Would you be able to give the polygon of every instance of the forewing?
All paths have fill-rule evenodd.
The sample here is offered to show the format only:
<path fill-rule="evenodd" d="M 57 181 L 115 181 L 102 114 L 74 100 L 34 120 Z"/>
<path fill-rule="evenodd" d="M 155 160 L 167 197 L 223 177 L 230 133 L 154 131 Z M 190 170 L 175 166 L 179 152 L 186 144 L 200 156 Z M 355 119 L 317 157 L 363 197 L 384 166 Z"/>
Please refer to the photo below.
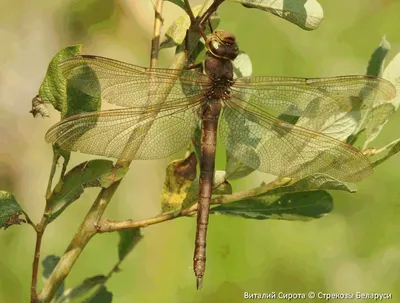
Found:
<path fill-rule="evenodd" d="M 237 79 L 232 87 L 232 93 L 244 109 L 248 104 L 274 115 L 272 116 L 287 115 L 307 119 L 316 125 L 324 122 L 326 118 L 333 114 L 344 112 L 348 112 L 365 108 L 372 108 L 378 104 L 390 101 L 394 96 L 396 92 L 394 86 L 389 82 L 381 78 L 366 76 L 346 76 L 312 79 L 277 77 L 259 77 L 245 77 Z"/>
<path fill-rule="evenodd" d="M 301 178 L 314 173 L 324 173 L 343 181 L 357 181 L 371 174 L 371 167 L 367 158 L 359 151 L 353 147 L 342 142 L 315 132 L 311 131 L 277 119 L 261 107 L 252 103 L 246 103 L 246 107 L 242 107 L 244 101 L 231 98 L 224 109 L 220 125 L 220 136 L 230 154 L 246 165 L 262 171 L 281 177 L 288 177 Z"/>
<path fill-rule="evenodd" d="M 59 144 L 65 150 L 72 151 L 127 160 L 138 159 L 154 159 L 166 157 L 180 150 L 190 140 L 199 117 L 198 115 L 201 99 L 196 100 L 190 100 L 189 107 L 175 106 L 163 107 L 163 111 L 156 107 L 143 110 L 137 108 L 121 109 L 76 115 L 61 121 L 49 129 L 46 135 L 46 142 Z"/>
<path fill-rule="evenodd" d="M 193 71 L 166 69 L 146 68 L 103 57 L 87 55 L 77 55 L 61 62 L 59 66 L 65 78 L 69 80 L 68 85 L 72 85 L 88 95 L 98 95 L 98 82 L 100 85 L 102 99 L 109 103 L 124 107 L 139 107 L 150 106 L 158 104 L 167 104 L 171 105 L 175 102 L 180 102 L 181 97 L 193 98 L 202 94 L 209 86 L 209 82 L 207 76 Z"/>

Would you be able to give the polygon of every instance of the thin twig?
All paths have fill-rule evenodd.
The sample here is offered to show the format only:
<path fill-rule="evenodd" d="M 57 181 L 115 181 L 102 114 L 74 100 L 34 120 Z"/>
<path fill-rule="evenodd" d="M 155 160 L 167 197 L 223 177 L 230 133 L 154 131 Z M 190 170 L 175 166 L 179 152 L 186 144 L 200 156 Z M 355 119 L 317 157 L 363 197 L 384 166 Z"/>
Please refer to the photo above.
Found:
<path fill-rule="evenodd" d="M 157 66 L 160 41 L 161 30 L 163 22 L 161 13 L 162 11 L 164 0 L 157 0 L 157 1 L 154 7 L 155 11 L 155 15 L 154 26 L 153 35 L 152 39 L 151 50 L 150 67 L 154 68 Z"/>
<path fill-rule="evenodd" d="M 35 246 L 34 257 L 32 265 L 32 270 L 31 291 L 31 303 L 36 303 L 37 301 L 37 280 L 38 272 L 40 257 L 41 246 L 43 235 L 47 225 L 48 216 L 46 215 L 47 211 L 46 209 L 40 223 L 35 227 L 36 233 L 36 241 Z"/>
<path fill-rule="evenodd" d="M 56 152 L 56 151 L 53 145 L 52 150 L 53 148 L 53 155 L 52 164 L 49 177 L 46 193 L 46 200 L 51 194 L 52 182 L 55 174 L 58 161 L 60 157 L 60 154 Z"/>
<path fill-rule="evenodd" d="M 145 227 L 182 217 L 194 215 L 197 211 L 197 203 L 189 208 L 178 211 L 160 215 L 152 218 L 136 221 L 129 220 L 123 221 L 117 221 L 105 219 L 99 221 L 96 227 L 98 233 L 110 232 L 141 227 Z M 289 178 L 280 180 L 276 180 L 267 184 L 248 190 L 243 191 L 228 195 L 222 195 L 212 199 L 210 204 L 226 204 L 242 200 L 245 198 L 253 197 L 264 194 L 276 188 L 282 187 L 283 185 L 287 185 L 293 180 Z"/>
<path fill-rule="evenodd" d="M 57 165 L 60 155 L 53 145 L 53 154 L 52 165 L 50 171 L 46 193 L 45 197 L 46 201 L 45 208 L 41 220 L 39 224 L 35 225 L 26 213 L 24 213 L 28 223 L 34 227 L 36 234 L 36 240 L 32 266 L 31 291 L 31 295 L 30 302 L 34 303 L 38 302 L 37 287 L 37 281 L 40 257 L 42 238 L 48 223 L 49 214 L 50 214 L 49 198 L 51 195 L 52 182 L 55 174 Z"/>
<path fill-rule="evenodd" d="M 204 24 L 208 21 L 210 17 L 225 0 L 214 0 L 214 1 L 210 7 L 201 15 L 199 15 L 199 23 L 200 26 L 204 26 Z"/>
<path fill-rule="evenodd" d="M 225 0 L 220 0 L 206 1 L 203 6 L 201 11 L 199 12 L 198 17 L 195 17 L 191 8 L 188 0 L 184 0 L 186 11 L 190 18 L 191 22 L 189 30 L 187 36 L 186 34 L 186 39 L 190 39 L 189 35 L 191 32 L 198 33 L 203 37 L 204 41 L 208 40 L 207 39 L 204 29 L 205 27 L 205 23 L 208 22 L 210 17 Z M 197 41 L 197 36 L 195 40 Z"/>
<path fill-rule="evenodd" d="M 140 227 L 145 227 L 156 224 L 168 221 L 177 218 L 184 216 L 189 216 L 194 214 L 197 210 L 197 203 L 191 207 L 187 209 L 181 211 L 173 212 L 165 214 L 155 217 L 139 221 L 125 220 L 127 221 L 116 221 L 105 219 L 98 222 L 97 226 L 97 232 L 101 233 L 108 232 L 112 232 L 122 230 L 135 228 Z"/>
<path fill-rule="evenodd" d="M 397 139 L 395 140 L 383 147 L 379 149 L 371 148 L 363 150 L 364 155 L 369 156 L 373 156 L 390 149 L 391 148 L 395 145 L 399 143 L 400 141 L 400 139 Z"/>
<path fill-rule="evenodd" d="M 23 213 L 25 217 L 26 222 L 34 228 L 35 232 L 37 232 L 37 228 L 35 223 L 34 223 L 26 212 L 23 212 Z"/>

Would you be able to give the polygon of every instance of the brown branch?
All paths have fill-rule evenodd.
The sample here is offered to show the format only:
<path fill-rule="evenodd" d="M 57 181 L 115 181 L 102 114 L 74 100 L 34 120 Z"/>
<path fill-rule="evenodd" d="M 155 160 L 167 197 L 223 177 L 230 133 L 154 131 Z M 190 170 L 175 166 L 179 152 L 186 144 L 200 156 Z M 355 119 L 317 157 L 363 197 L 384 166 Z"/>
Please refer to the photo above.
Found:
<path fill-rule="evenodd" d="M 209 19 L 212 14 L 218 9 L 219 5 L 220 5 L 226 0 L 214 0 L 214 1 L 210 7 L 198 18 L 199 22 L 199 26 L 203 26 Z"/>
<path fill-rule="evenodd" d="M 23 210 L 23 214 L 25 218 L 26 222 L 27 223 L 33 227 L 35 231 L 36 232 L 37 232 L 37 228 L 36 224 L 32 221 L 28 214 L 24 211 Z"/>
<path fill-rule="evenodd" d="M 145 227 L 156 224 L 168 221 L 177 218 L 184 216 L 189 216 L 195 214 L 197 210 L 197 203 L 190 208 L 175 212 L 165 214 L 155 217 L 139 221 L 125 220 L 127 221 L 117 221 L 106 219 L 99 221 L 96 227 L 98 233 L 111 232 L 120 230 L 129 229 L 140 227 Z"/>
<path fill-rule="evenodd" d="M 202 36 L 205 41 L 207 38 L 203 29 L 204 28 L 204 24 L 209 21 L 210 16 L 218 9 L 219 5 L 223 3 L 226 0 L 209 0 L 205 2 L 203 6 L 201 11 L 199 12 L 198 17 L 195 17 L 191 8 L 188 0 L 184 0 L 185 7 L 186 9 L 185 10 L 189 16 L 191 21 L 190 28 L 188 32 L 190 35 L 190 32 L 198 33 Z M 190 39 L 189 38 L 187 33 L 186 39 Z M 197 37 L 195 40 L 197 41 Z"/>
<path fill-rule="evenodd" d="M 178 211 L 160 215 L 155 217 L 143 220 L 135 221 L 132 220 L 120 221 L 105 219 L 99 221 L 96 227 L 98 233 L 110 232 L 141 227 L 145 227 L 182 217 L 195 215 L 197 211 L 197 203 L 189 208 Z M 276 180 L 267 184 L 248 190 L 243 191 L 228 195 L 222 195 L 215 198 L 211 199 L 211 204 L 226 204 L 242 200 L 246 198 L 257 196 L 268 192 L 274 189 L 290 183 L 293 180 L 289 178 L 283 178 L 285 179 Z"/>
<path fill-rule="evenodd" d="M 186 12 L 189 16 L 190 20 L 192 23 L 195 22 L 196 18 L 194 15 L 189 2 L 188 0 L 184 0 L 185 8 Z"/>
<path fill-rule="evenodd" d="M 54 296 L 57 290 L 69 273 L 77 259 L 89 241 L 96 233 L 95 226 L 100 219 L 119 185 L 122 180 L 119 180 L 106 189 L 102 189 L 78 230 L 74 236 L 65 253 L 60 259 L 52 273 L 44 285 L 39 295 L 39 302 L 50 302 Z M 124 163 L 129 165 L 130 163 Z"/>
<path fill-rule="evenodd" d="M 42 241 L 43 235 L 47 226 L 50 213 L 49 198 L 51 195 L 51 191 L 52 183 L 56 170 L 57 163 L 60 157 L 60 155 L 53 146 L 53 156 L 51 169 L 50 171 L 48 183 L 46 191 L 46 202 L 45 207 L 40 223 L 35 226 L 32 221 L 26 213 L 25 213 L 28 223 L 32 225 L 36 232 L 36 240 L 33 260 L 32 265 L 31 291 L 31 295 L 30 302 L 34 303 L 38 302 L 37 285 L 37 280 L 40 258 L 41 245 Z"/>
<path fill-rule="evenodd" d="M 47 212 L 47 208 L 46 208 L 41 220 L 41 222 L 35 227 L 36 233 L 36 241 L 35 245 L 34 256 L 32 264 L 32 269 L 31 290 L 31 303 L 36 303 L 37 301 L 37 280 L 38 272 L 40 257 L 40 253 L 42 240 L 45 229 L 46 229 L 48 217 Z"/>
<path fill-rule="evenodd" d="M 209 1 L 208 1 L 204 4 L 203 9 L 199 14 L 198 17 L 195 17 L 191 8 L 188 0 L 184 0 L 185 7 L 186 9 L 185 10 L 189 16 L 190 17 L 192 29 L 197 30 L 205 24 L 213 13 L 218 9 L 219 5 L 223 3 L 226 0 L 213 0 L 210 6 L 205 10 L 204 9 L 204 8 L 208 6 Z"/>

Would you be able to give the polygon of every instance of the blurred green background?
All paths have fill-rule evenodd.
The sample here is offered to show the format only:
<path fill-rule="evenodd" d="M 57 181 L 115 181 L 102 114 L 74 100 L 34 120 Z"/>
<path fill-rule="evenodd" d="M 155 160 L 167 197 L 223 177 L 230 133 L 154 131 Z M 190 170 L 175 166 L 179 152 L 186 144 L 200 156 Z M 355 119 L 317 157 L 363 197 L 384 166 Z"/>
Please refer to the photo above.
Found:
<path fill-rule="evenodd" d="M 335 208 L 329 216 L 310 222 L 256 221 L 212 215 L 208 234 L 207 265 L 203 291 L 196 291 L 192 265 L 195 218 L 182 218 L 143 229 L 144 238 L 122 264 L 122 271 L 111 278 L 107 286 L 113 293 L 115 302 L 244 302 L 243 292 L 348 292 L 391 293 L 395 302 L 400 302 L 400 158 L 398 154 L 374 170 L 374 175 L 358 184 L 358 194 L 334 193 Z M 36 95 L 50 60 L 59 49 L 75 43 L 83 43 L 85 53 L 106 56 L 148 67 L 153 23 L 152 1 L 118 0 L 95 0 L 21 1 L 1 0 L 0 5 L 0 137 L 0 189 L 11 191 L 35 221 L 39 221 L 44 205 L 44 197 L 52 156 L 51 147 L 44 142 L 45 131 L 59 119 L 59 114 L 52 109 L 50 119 L 33 118 L 29 113 L 32 98 Z M 310 33 L 270 14 L 229 2 L 222 4 L 219 10 L 222 22 L 219 27 L 234 33 L 242 50 L 249 54 L 253 63 L 253 74 L 316 77 L 364 73 L 371 54 L 385 34 L 391 45 L 389 60 L 400 50 L 400 0 L 338 0 L 334 1 L 320 0 L 326 18 L 318 29 Z M 144 219 L 158 214 L 160 196 L 166 166 L 172 158 L 156 161 L 134 161 L 104 217 L 118 219 Z M 27 224 L 0 231 L 0 303 L 28 302 L 35 234 Z M 117 260 L 118 234 L 104 234 L 95 237 L 86 248 L 66 281 L 66 287 L 72 287 L 87 277 L 108 272 Z M 90 189 L 48 228 L 43 240 L 42 259 L 49 254 L 62 255 L 99 189 Z M 373 145 L 379 148 L 399 137 L 400 113 L 395 113 Z M 265 180 L 265 175 L 256 173 L 235 185 L 234 190 L 250 188 Z M 182 11 L 167 1 L 164 6 L 164 30 Z M 167 67 L 173 55 L 173 50 L 161 52 L 160 67 Z M 93 157 L 74 153 L 71 166 Z M 223 170 L 221 151 L 217 167 Z"/>

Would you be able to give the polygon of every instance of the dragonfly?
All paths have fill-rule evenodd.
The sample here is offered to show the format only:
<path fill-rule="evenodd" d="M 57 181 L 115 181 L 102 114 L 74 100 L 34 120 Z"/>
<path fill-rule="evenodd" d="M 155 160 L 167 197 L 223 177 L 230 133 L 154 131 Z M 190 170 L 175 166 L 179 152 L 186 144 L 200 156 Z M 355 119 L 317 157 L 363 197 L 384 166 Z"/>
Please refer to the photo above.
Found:
<path fill-rule="evenodd" d="M 102 99 L 121 108 L 80 114 L 62 120 L 50 128 L 46 135 L 46 141 L 58 145 L 65 150 L 126 160 L 143 159 L 157 159 L 167 157 L 184 148 L 193 137 L 195 129 L 200 125 L 201 130 L 200 145 L 200 168 L 196 236 L 193 263 L 198 288 L 200 288 L 205 271 L 206 259 L 206 239 L 210 204 L 214 180 L 217 134 L 231 156 L 249 167 L 281 177 L 302 178 L 310 174 L 323 173 L 343 181 L 358 181 L 370 175 L 372 170 L 369 160 L 361 151 L 341 141 L 320 133 L 317 126 L 321 126 L 332 115 L 371 108 L 376 101 L 385 102 L 395 97 L 395 89 L 391 83 L 381 78 L 368 76 L 343 76 L 324 78 L 303 78 L 264 76 L 234 77 L 232 61 L 240 54 L 235 35 L 218 29 L 206 38 L 206 54 L 203 62 L 204 72 L 156 68 L 146 68 L 102 57 L 89 55 L 76 55 L 61 62 L 58 66 L 69 83 L 87 95 L 97 95 L 99 83 Z M 282 120 L 282 114 L 294 117 L 306 117 L 316 127 L 312 129 Z"/>

